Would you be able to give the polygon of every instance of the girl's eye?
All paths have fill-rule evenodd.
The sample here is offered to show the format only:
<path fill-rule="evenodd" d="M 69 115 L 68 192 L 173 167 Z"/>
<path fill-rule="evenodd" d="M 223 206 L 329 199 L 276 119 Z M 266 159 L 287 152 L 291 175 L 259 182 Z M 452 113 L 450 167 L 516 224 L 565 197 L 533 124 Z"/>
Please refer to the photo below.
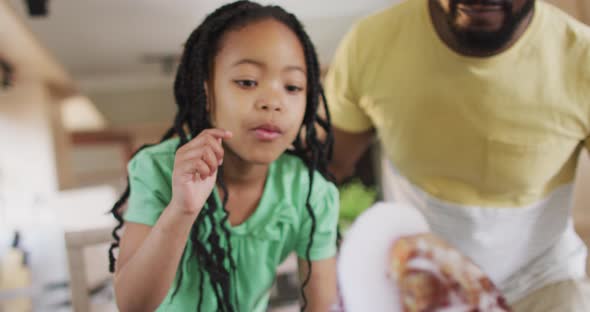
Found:
<path fill-rule="evenodd" d="M 294 93 L 299 92 L 303 90 L 303 88 L 293 85 L 287 85 L 286 88 L 287 91 L 291 93 Z"/>
<path fill-rule="evenodd" d="M 235 80 L 234 82 L 241 87 L 246 88 L 252 88 L 257 86 L 257 82 L 253 80 Z"/>

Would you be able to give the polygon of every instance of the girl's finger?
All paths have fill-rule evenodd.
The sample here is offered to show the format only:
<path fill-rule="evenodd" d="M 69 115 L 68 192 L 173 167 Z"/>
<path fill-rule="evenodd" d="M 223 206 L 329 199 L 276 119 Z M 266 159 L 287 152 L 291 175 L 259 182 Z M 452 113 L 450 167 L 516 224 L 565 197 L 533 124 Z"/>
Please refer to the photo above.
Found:
<path fill-rule="evenodd" d="M 193 173 L 198 173 L 201 178 L 204 178 L 210 175 L 211 171 L 208 165 L 201 159 L 194 159 L 190 161 L 188 161 L 186 167 L 185 166 L 186 173 L 195 174 Z"/>
<path fill-rule="evenodd" d="M 212 173 L 216 171 L 218 166 L 219 166 L 219 161 L 211 148 L 208 147 L 204 149 L 202 158 L 203 162 L 207 164 L 211 172 Z"/>
<path fill-rule="evenodd" d="M 193 147 L 201 145 L 203 142 L 203 138 L 207 136 L 210 136 L 216 139 L 229 139 L 232 137 L 232 133 L 223 129 L 211 128 L 212 129 L 207 129 L 203 131 L 198 135 L 186 144 L 184 146 L 188 145 L 188 147 Z"/>
<path fill-rule="evenodd" d="M 223 158 L 224 154 L 224 150 L 221 143 L 221 139 L 215 138 L 210 136 L 206 138 L 206 141 L 207 147 L 210 147 L 214 153 L 216 157 L 218 162 L 220 162 Z"/>

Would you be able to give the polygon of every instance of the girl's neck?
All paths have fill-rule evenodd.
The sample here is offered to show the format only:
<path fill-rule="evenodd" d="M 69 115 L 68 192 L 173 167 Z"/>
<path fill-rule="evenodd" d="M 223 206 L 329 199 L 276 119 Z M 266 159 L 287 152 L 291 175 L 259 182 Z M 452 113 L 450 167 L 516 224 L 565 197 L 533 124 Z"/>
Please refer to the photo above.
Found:
<path fill-rule="evenodd" d="M 246 221 L 254 212 L 257 208 L 259 204 L 263 194 L 269 166 L 268 164 L 253 164 L 245 160 L 226 148 L 225 151 L 223 169 L 223 180 L 230 196 L 229 197 L 225 207 L 229 212 L 229 221 L 232 226 L 236 226 Z M 222 199 L 225 195 L 223 188 L 217 187 L 218 193 Z"/>
<path fill-rule="evenodd" d="M 256 186 L 264 184 L 268 172 L 269 164 L 254 164 L 243 159 L 233 152 L 226 148 L 225 151 L 223 167 L 223 178 L 226 185 L 230 185 L 236 187 Z"/>

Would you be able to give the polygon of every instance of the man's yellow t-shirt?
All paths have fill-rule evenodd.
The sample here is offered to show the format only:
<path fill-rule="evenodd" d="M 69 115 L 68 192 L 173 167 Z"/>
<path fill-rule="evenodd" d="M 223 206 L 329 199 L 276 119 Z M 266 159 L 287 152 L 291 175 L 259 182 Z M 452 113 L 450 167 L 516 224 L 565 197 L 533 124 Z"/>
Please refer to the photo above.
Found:
<path fill-rule="evenodd" d="M 512 301 L 553 280 L 583 276 L 585 250 L 570 224 L 571 193 L 577 159 L 590 133 L 590 29 L 545 2 L 537 1 L 532 21 L 522 37 L 509 49 L 492 57 L 482 58 L 459 55 L 442 42 L 434 28 L 429 15 L 427 0 L 409 0 L 357 22 L 343 40 L 337 51 L 326 79 L 326 93 L 334 127 L 351 132 L 362 132 L 375 129 L 394 173 L 396 200 L 407 201 L 421 209 L 435 232 L 453 243 L 485 269 Z"/>
<path fill-rule="evenodd" d="M 590 33 L 588 29 L 544 2 L 538 2 L 535 15 L 523 37 L 507 51 L 491 58 L 464 57 L 450 50 L 438 37 L 431 23 L 425 0 L 411 0 L 357 23 L 347 35 L 338 50 L 327 78 L 326 89 L 334 126 L 344 130 L 358 132 L 375 128 L 383 144 L 386 154 L 404 176 L 434 196 L 457 203 L 490 206 L 518 206 L 534 202 L 558 186 L 573 179 L 579 148 L 590 132 Z"/>

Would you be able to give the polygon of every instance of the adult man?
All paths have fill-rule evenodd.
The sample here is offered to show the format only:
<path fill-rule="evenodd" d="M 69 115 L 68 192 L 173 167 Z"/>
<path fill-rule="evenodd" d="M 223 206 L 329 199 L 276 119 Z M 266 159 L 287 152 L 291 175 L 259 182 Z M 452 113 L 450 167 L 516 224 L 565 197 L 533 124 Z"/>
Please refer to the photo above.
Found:
<path fill-rule="evenodd" d="M 346 36 L 337 52 L 326 82 L 326 90 L 335 128 L 335 154 L 332 169 L 338 179 L 349 175 L 358 157 L 377 135 L 389 160 L 395 182 L 392 190 L 396 200 L 408 202 L 422 210 L 433 231 L 452 243 L 484 269 L 501 289 L 517 311 L 590 311 L 590 290 L 585 278 L 586 247 L 573 230 L 570 211 L 573 179 L 578 157 L 583 147 L 590 147 L 590 35 L 590 29 L 541 0 L 409 0 L 358 22 Z"/>

